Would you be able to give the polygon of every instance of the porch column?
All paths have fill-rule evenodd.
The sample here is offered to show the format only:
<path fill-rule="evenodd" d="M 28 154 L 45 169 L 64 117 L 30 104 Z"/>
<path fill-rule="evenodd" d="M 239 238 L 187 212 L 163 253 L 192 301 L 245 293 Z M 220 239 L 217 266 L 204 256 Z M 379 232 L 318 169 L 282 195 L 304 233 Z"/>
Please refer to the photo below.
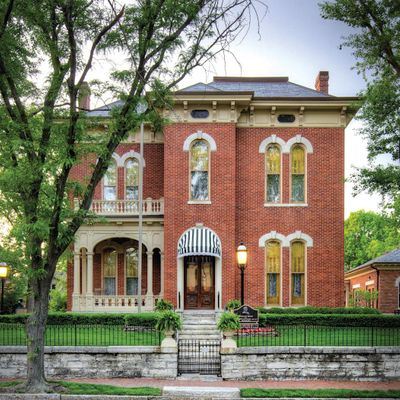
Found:
<path fill-rule="evenodd" d="M 87 281 L 86 302 L 86 310 L 84 311 L 92 311 L 93 309 L 93 253 L 91 252 L 87 252 Z"/>
<path fill-rule="evenodd" d="M 162 250 L 160 253 L 160 295 L 162 299 L 164 296 L 164 253 Z"/>
<path fill-rule="evenodd" d="M 151 251 L 147 253 L 147 283 L 146 304 L 146 308 L 151 309 L 153 309 L 154 304 L 153 293 L 153 252 Z"/>
<path fill-rule="evenodd" d="M 73 310 L 75 311 L 79 311 L 80 309 L 80 257 L 80 253 L 75 252 L 74 255 L 74 269 L 73 290 Z"/>

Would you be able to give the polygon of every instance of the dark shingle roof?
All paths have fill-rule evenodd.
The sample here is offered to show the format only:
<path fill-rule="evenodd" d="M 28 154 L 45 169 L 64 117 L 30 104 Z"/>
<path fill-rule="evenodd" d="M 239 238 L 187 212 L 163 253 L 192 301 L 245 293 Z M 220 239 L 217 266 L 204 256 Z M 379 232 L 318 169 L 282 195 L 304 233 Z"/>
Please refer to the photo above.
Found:
<path fill-rule="evenodd" d="M 393 263 L 400 263 L 400 249 L 396 249 L 376 258 L 371 260 L 361 266 L 365 266 L 380 263 L 380 264 Z"/>
<path fill-rule="evenodd" d="M 94 109 L 86 113 L 87 116 L 92 117 L 108 117 L 110 114 L 111 109 L 116 108 L 122 107 L 124 103 L 123 101 L 119 100 L 118 100 L 111 103 Z"/>
<path fill-rule="evenodd" d="M 209 84 L 200 83 L 190 86 L 177 92 L 216 92 L 220 91 L 235 92 L 254 92 L 254 97 L 332 97 L 324 93 L 289 82 L 288 77 L 262 78 L 264 77 L 255 78 L 215 77 L 213 82 Z"/>

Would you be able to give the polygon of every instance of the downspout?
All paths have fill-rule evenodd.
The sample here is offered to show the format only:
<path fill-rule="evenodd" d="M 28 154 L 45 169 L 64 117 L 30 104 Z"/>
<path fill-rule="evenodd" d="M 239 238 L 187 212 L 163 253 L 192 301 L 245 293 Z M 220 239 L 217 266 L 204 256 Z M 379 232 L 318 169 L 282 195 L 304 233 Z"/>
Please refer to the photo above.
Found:
<path fill-rule="evenodd" d="M 378 268 L 371 265 L 371 268 L 375 270 L 377 275 L 377 282 L 376 289 L 378 293 L 378 300 L 377 305 L 378 311 L 380 308 L 380 289 L 379 291 L 380 283 L 380 276 Z"/>

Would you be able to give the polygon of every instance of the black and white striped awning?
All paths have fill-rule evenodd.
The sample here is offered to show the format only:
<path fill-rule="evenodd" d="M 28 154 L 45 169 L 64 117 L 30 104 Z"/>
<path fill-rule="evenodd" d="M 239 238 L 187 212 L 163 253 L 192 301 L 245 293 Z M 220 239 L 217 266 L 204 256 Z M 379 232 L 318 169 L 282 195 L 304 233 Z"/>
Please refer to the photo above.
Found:
<path fill-rule="evenodd" d="M 178 244 L 178 257 L 193 255 L 208 255 L 212 256 L 221 257 L 221 246 L 220 241 L 217 235 L 211 230 L 207 228 L 203 227 L 195 227 L 186 231 L 181 237 Z"/>

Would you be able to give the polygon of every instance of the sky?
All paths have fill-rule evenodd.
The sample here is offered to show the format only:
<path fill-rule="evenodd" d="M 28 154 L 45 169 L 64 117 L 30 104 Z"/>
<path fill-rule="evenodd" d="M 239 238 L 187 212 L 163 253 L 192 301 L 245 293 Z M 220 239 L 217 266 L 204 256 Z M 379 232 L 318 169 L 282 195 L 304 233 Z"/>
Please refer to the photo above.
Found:
<path fill-rule="evenodd" d="M 226 62 L 219 60 L 213 65 L 213 70 L 207 71 L 200 69 L 184 80 L 179 87 L 184 87 L 197 82 L 210 82 L 214 75 L 225 76 L 288 76 L 290 81 L 302 85 L 313 88 L 317 71 L 326 70 L 330 73 L 329 90 L 330 94 L 338 96 L 356 96 L 365 86 L 365 81 L 353 68 L 355 60 L 350 49 L 343 47 L 340 51 L 339 46 L 345 36 L 354 31 L 343 23 L 322 19 L 318 5 L 319 0 L 266 0 L 268 11 L 260 25 L 260 38 L 257 33 L 256 24 L 252 26 L 246 37 L 241 41 L 232 45 L 230 50 L 234 53 L 240 64 L 231 59 Z M 352 170 L 352 165 L 359 167 L 366 165 L 367 160 L 366 144 L 356 132 L 361 125 L 360 121 L 353 120 L 346 129 L 345 176 L 349 176 Z M 360 209 L 377 211 L 380 197 L 363 194 L 352 198 L 352 188 L 350 183 L 345 183 L 345 217 L 347 218 L 350 212 Z"/>

